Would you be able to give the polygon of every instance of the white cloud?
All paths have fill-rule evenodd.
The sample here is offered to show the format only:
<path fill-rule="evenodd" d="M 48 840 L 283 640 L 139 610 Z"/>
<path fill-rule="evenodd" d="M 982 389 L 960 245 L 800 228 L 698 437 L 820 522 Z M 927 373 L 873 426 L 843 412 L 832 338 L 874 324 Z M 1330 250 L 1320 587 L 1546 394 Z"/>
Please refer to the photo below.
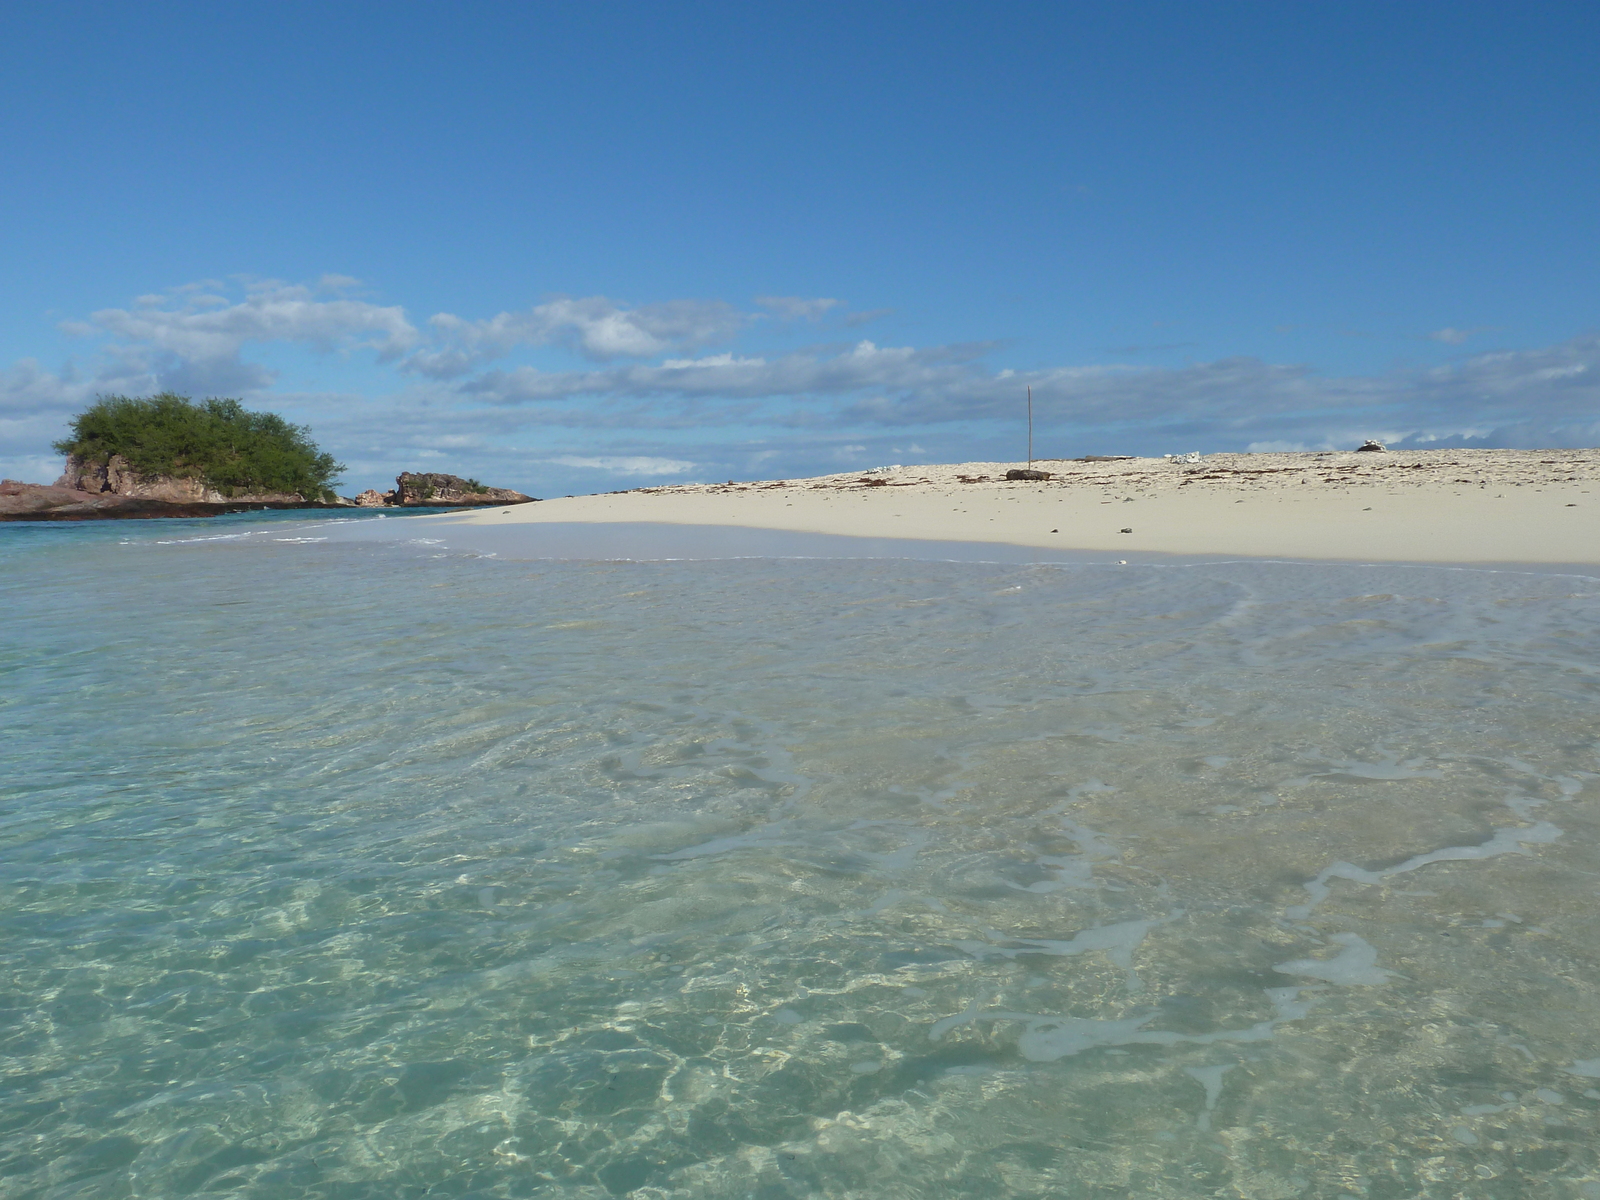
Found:
<path fill-rule="evenodd" d="M 144 394 L 165 387 L 195 395 L 238 395 L 313 424 L 319 439 L 357 472 L 392 472 L 428 451 L 454 471 L 480 475 L 522 472 L 531 464 L 625 476 L 675 478 L 768 456 L 779 474 L 846 460 L 970 457 L 987 446 L 1010 447 L 1031 385 L 1040 437 L 1142 452 L 1354 445 L 1368 437 L 1405 445 L 1573 445 L 1600 442 L 1600 334 L 1533 349 L 1470 355 L 1436 368 L 1330 379 L 1304 365 L 1238 357 L 1167 368 L 1116 362 L 1022 370 L 990 365 L 998 345 L 888 346 L 862 339 L 764 355 L 703 344 L 731 339 L 758 319 L 719 302 L 683 301 L 630 308 L 602 297 L 558 298 L 527 310 L 475 321 L 440 313 L 419 332 L 401 310 L 351 298 L 360 281 L 336 275 L 302 287 L 271 280 L 226 284 L 204 281 L 96 313 L 92 325 L 63 326 L 76 334 L 99 330 L 102 338 L 53 372 L 28 359 L 0 371 L 0 462 L 39 463 L 73 411 L 102 393 Z M 243 356 L 248 346 L 284 344 L 369 352 L 403 372 L 387 395 L 268 393 L 274 374 Z M 518 345 L 565 345 L 597 364 L 565 370 L 483 368 Z M 572 454 L 551 459 L 548 439 L 528 434 L 553 428 L 604 431 L 561 438 Z M 698 443 L 683 446 L 683 430 L 702 430 Z"/>
<path fill-rule="evenodd" d="M 459 378 L 479 365 L 504 356 L 519 345 L 563 344 L 600 363 L 618 358 L 647 358 L 671 351 L 681 351 L 732 338 L 751 318 L 721 301 L 678 300 L 628 309 L 602 296 L 582 298 L 558 298 L 521 313 L 503 312 L 490 319 L 469 321 L 448 313 L 435 314 L 428 322 L 439 344 L 413 354 L 406 362 L 407 369 L 439 379 Z"/>
<path fill-rule="evenodd" d="M 1494 331 L 1489 327 L 1475 327 L 1467 329 L 1461 329 L 1450 327 L 1446 327 L 1424 335 L 1426 338 L 1449 345 L 1460 345 L 1481 333 Z"/>
<path fill-rule="evenodd" d="M 689 461 L 650 456 L 582 456 L 566 455 L 537 461 L 573 468 L 598 470 L 613 474 L 633 476 L 673 476 L 686 474 L 697 469 L 699 464 Z"/>
<path fill-rule="evenodd" d="M 678 371 L 696 368 L 714 368 L 735 366 L 750 367 L 757 367 L 765 365 L 766 360 L 761 358 L 737 358 L 730 353 L 708 356 L 697 359 L 666 359 L 659 365 L 662 371 Z"/>
<path fill-rule="evenodd" d="M 168 293 L 140 295 L 129 308 L 108 308 L 91 314 L 91 323 L 62 322 L 63 331 L 79 337 L 96 330 L 112 335 L 112 343 L 102 348 L 101 358 L 111 373 L 143 380 L 154 386 L 192 394 L 245 393 L 271 386 L 275 373 L 240 357 L 245 345 L 301 344 L 323 351 L 373 349 L 381 362 L 397 360 L 420 336 L 399 306 L 382 306 L 348 298 L 320 299 L 313 288 L 267 280 L 245 282 L 242 299 L 217 293 L 224 286 L 212 281 L 178 287 Z M 318 288 L 347 288 L 359 282 L 345 276 L 325 277 Z"/>
<path fill-rule="evenodd" d="M 101 394 L 151 391 L 156 379 L 136 362 L 122 356 L 108 356 L 99 359 L 97 371 L 86 373 L 70 362 L 60 373 L 46 372 L 35 359 L 22 359 L 0 373 L 0 419 L 22 419 L 37 418 L 57 420 Z"/>
<path fill-rule="evenodd" d="M 550 400 L 590 395 L 641 398 L 671 395 L 702 398 L 742 398 L 840 396 L 872 387 L 902 391 L 949 388 L 978 371 L 983 376 L 990 374 L 972 365 L 991 346 L 939 347 L 928 349 L 880 347 L 868 340 L 846 348 L 826 347 L 798 352 L 772 360 L 721 355 L 689 360 L 670 360 L 658 366 L 641 365 L 583 372 L 544 372 L 528 367 L 489 372 L 465 385 L 466 392 L 502 402 Z"/>
<path fill-rule="evenodd" d="M 548 373 L 529 368 L 486 373 L 462 385 L 462 393 L 498 404 L 561 403 L 599 406 L 643 405 L 632 412 L 658 420 L 675 407 L 688 422 L 709 425 L 747 420 L 752 410 L 735 408 L 740 403 L 758 404 L 772 422 L 795 424 L 825 422 L 840 427 L 920 427 L 1020 420 L 1027 387 L 1032 386 L 1036 420 L 1062 427 L 1151 432 L 1185 442 L 1329 445 L 1380 435 L 1439 443 L 1453 439 L 1509 438 L 1508 444 L 1567 444 L 1588 438 L 1600 412 L 1600 337 L 1591 336 L 1540 349 L 1481 355 L 1436 369 L 1339 378 L 1320 377 L 1307 367 L 1238 357 L 1169 368 L 1107 364 L 1022 371 L 995 370 L 980 360 L 990 346 L 882 347 L 866 340 L 849 347 L 819 347 L 768 360 L 726 354 L 662 364 Z"/>
<path fill-rule="evenodd" d="M 759 305 L 770 310 L 781 319 L 817 321 L 831 309 L 841 305 L 842 301 L 830 298 L 810 298 L 775 296 L 757 296 L 754 301 Z"/>
<path fill-rule="evenodd" d="M 15 456 L 0 456 L 0 478 L 17 480 L 23 482 L 53 482 L 61 475 L 62 461 L 59 457 L 46 457 L 38 455 L 19 455 Z M 3 423 L 0 423 L 0 441 L 4 438 Z"/>
<path fill-rule="evenodd" d="M 270 282 L 250 285 L 245 299 L 235 302 L 206 293 L 140 296 L 131 309 L 104 309 L 90 315 L 94 324 L 115 336 L 195 362 L 216 362 L 236 359 L 242 347 L 250 343 L 301 343 L 325 350 L 346 346 L 375 348 L 381 360 L 395 360 L 415 343 L 419 335 L 399 306 L 380 306 L 349 299 L 319 300 L 308 287 Z"/>

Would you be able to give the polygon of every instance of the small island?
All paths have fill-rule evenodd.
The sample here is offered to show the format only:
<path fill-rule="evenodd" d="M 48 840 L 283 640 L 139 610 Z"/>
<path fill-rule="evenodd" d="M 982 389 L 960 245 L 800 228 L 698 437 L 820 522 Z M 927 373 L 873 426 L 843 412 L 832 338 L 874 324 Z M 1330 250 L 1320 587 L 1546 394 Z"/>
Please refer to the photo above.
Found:
<path fill-rule="evenodd" d="M 353 503 L 361 507 L 472 507 L 516 504 L 534 502 L 534 498 L 513 490 L 489 487 L 474 479 L 439 473 L 403 472 L 396 478 L 396 488 L 386 494 L 370 489 L 355 497 Z"/>
<path fill-rule="evenodd" d="M 64 473 L 52 486 L 0 480 L 0 520 L 68 520 L 163 517 L 197 517 L 264 508 L 422 507 L 446 508 L 529 503 L 534 497 L 451 475 L 402 472 L 392 493 L 366 492 L 354 500 L 337 495 L 333 489 L 345 467 L 312 441 L 308 427 L 294 425 L 275 414 L 246 410 L 238 399 L 208 399 L 200 402 L 166 391 L 149 397 L 104 396 L 72 420 L 69 435 L 53 445 L 67 459 Z"/>

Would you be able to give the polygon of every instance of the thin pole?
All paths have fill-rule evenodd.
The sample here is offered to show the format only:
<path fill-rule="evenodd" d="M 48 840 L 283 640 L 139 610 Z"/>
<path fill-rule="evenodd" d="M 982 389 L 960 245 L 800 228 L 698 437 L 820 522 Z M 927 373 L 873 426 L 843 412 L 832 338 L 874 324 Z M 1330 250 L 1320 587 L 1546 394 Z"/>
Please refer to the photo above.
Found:
<path fill-rule="evenodd" d="M 1033 463 L 1032 442 L 1032 425 L 1031 384 L 1027 390 L 1028 418 L 1028 466 L 1031 471 Z"/>

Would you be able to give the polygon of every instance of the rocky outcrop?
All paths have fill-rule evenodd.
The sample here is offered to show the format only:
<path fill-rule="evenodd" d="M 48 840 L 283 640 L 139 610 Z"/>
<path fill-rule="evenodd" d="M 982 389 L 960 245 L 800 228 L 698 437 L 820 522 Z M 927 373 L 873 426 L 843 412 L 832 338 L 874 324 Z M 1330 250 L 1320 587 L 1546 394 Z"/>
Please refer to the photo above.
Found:
<path fill-rule="evenodd" d="M 55 487 L 99 495 L 104 494 L 177 504 L 301 504 L 306 499 L 298 493 L 255 493 L 228 495 L 198 479 L 164 475 L 144 475 L 134 471 L 126 459 L 120 455 L 112 455 L 107 463 L 98 464 L 72 456 L 67 459 L 66 468 Z"/>
<path fill-rule="evenodd" d="M 237 500 L 222 502 L 182 502 L 136 496 L 128 496 L 106 491 L 90 491 L 54 485 L 30 484 L 12 480 L 0 480 L 0 521 L 63 521 L 144 518 L 197 518 L 265 508 L 327 508 L 341 505 L 312 502 L 271 502 Z"/>
<path fill-rule="evenodd" d="M 464 507 L 529 503 L 536 499 L 512 490 L 486 487 L 474 480 L 438 473 L 401 473 L 394 491 L 382 494 L 371 488 L 354 499 L 307 500 L 298 493 L 247 494 L 228 496 L 196 479 L 136 473 L 122 456 L 114 456 L 104 465 L 69 457 L 65 471 L 55 485 L 29 484 L 11 480 L 0 481 L 0 521 L 77 520 L 162 517 L 202 517 L 258 509 L 318 509 L 348 507 Z"/>
<path fill-rule="evenodd" d="M 118 506 L 122 498 L 58 485 L 27 484 L 14 480 L 0 480 L 0 516 L 13 519 L 56 511 L 76 510 L 91 516 L 96 509 Z"/>
<path fill-rule="evenodd" d="M 447 474 L 402 472 L 397 478 L 395 491 L 384 498 L 387 504 L 402 507 L 454 507 L 504 505 L 535 502 L 535 498 L 509 489 L 487 487 L 475 481 Z"/>

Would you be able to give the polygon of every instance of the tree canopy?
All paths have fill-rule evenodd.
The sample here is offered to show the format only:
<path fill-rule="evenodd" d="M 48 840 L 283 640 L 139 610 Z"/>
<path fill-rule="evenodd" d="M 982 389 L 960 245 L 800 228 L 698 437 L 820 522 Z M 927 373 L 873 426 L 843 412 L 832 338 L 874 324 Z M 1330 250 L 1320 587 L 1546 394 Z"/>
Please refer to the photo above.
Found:
<path fill-rule="evenodd" d="M 294 426 L 276 414 L 247 411 L 238 400 L 210 398 L 198 403 L 169 391 L 146 397 L 103 396 L 72 420 L 70 436 L 53 444 L 58 452 L 100 465 L 119 454 L 139 473 L 199 479 L 227 495 L 254 492 L 298 493 L 312 500 L 327 497 L 345 467 L 315 445 L 306 426 Z"/>

